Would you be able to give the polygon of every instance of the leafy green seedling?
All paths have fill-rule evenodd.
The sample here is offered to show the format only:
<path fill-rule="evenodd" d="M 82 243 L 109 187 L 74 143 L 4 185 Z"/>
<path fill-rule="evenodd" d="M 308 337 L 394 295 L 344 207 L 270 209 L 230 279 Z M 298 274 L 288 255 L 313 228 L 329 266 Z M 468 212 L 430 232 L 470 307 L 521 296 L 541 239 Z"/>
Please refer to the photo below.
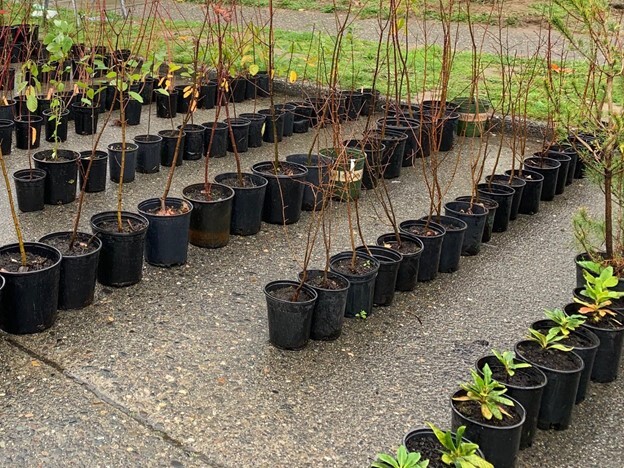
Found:
<path fill-rule="evenodd" d="M 545 310 L 546 317 L 558 325 L 552 328 L 558 329 L 559 333 L 566 337 L 568 337 L 570 333 L 580 327 L 585 321 L 585 316 L 578 314 L 568 316 L 560 309 L 556 308 L 554 309 L 549 309 Z"/>
<path fill-rule="evenodd" d="M 481 413 L 486 420 L 491 420 L 493 417 L 501 421 L 504 416 L 510 417 L 511 415 L 505 407 L 509 407 L 514 406 L 513 401 L 503 396 L 507 389 L 504 385 L 492 378 L 492 373 L 488 364 L 485 364 L 482 370 L 483 376 L 473 369 L 471 371 L 472 381 L 465 383 L 459 385 L 466 392 L 466 396 L 454 397 L 453 400 L 458 401 L 474 401 L 480 404 L 481 409 Z"/>
<path fill-rule="evenodd" d="M 457 430 L 454 439 L 451 431 L 443 431 L 430 423 L 426 423 L 432 430 L 438 440 L 444 448 L 442 452 L 442 462 L 449 466 L 453 466 L 457 468 L 494 468 L 494 466 L 477 454 L 478 445 L 470 442 L 465 442 L 462 438 L 467 426 L 460 426 Z"/>
<path fill-rule="evenodd" d="M 429 464 L 429 460 L 421 460 L 421 454 L 418 452 L 408 452 L 404 444 L 398 448 L 396 457 L 386 454 L 381 453 L 377 454 L 377 459 L 371 466 L 371 468 L 427 468 Z"/>
<path fill-rule="evenodd" d="M 543 350 L 552 349 L 567 352 L 571 351 L 573 348 L 564 345 L 558 342 L 566 338 L 564 335 L 561 335 L 557 327 L 553 327 L 545 334 L 533 329 L 529 329 L 530 334 L 528 338 L 529 340 L 537 342 Z"/>
<path fill-rule="evenodd" d="M 510 377 L 514 376 L 517 369 L 532 367 L 530 364 L 524 362 L 516 361 L 515 358 L 515 353 L 512 351 L 508 351 L 500 352 L 492 348 L 492 352 L 499 362 L 504 366 L 507 373 Z"/>

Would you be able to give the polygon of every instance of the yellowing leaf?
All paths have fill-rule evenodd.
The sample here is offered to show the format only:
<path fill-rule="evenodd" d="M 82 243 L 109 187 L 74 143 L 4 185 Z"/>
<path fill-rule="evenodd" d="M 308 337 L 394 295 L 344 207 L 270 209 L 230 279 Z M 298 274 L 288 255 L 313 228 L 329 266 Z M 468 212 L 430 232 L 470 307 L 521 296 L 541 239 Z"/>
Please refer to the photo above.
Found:
<path fill-rule="evenodd" d="M 289 82 L 292 83 L 296 82 L 298 76 L 296 72 L 297 71 L 291 70 L 289 74 Z"/>
<path fill-rule="evenodd" d="M 221 83 L 221 87 L 225 89 L 225 92 L 228 92 L 229 90 L 229 84 L 227 79 L 223 79 Z"/>
<path fill-rule="evenodd" d="M 251 64 L 249 67 L 249 72 L 251 76 L 255 76 L 259 71 L 259 66 L 256 64 Z"/>
<path fill-rule="evenodd" d="M 37 136 L 37 132 L 36 128 L 32 127 L 31 128 L 31 145 L 34 146 L 36 141 Z"/>

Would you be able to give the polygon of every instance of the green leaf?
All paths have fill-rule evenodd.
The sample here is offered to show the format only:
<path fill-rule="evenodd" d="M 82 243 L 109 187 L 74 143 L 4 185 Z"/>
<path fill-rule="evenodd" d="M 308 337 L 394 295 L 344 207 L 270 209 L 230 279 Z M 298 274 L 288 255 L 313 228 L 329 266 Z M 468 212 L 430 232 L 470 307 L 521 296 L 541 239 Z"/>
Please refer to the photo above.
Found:
<path fill-rule="evenodd" d="M 161 88 L 156 88 L 155 91 L 156 92 L 163 95 L 168 96 L 169 96 L 169 92 L 165 89 Z"/>
<path fill-rule="evenodd" d="M 26 105 L 29 111 L 33 113 L 36 112 L 38 105 L 37 97 L 33 94 L 29 94 L 31 95 L 28 95 L 26 101 Z"/>
<path fill-rule="evenodd" d="M 133 99 L 141 103 L 143 103 L 143 99 L 141 95 L 138 93 L 134 91 L 128 91 L 128 95 Z"/>

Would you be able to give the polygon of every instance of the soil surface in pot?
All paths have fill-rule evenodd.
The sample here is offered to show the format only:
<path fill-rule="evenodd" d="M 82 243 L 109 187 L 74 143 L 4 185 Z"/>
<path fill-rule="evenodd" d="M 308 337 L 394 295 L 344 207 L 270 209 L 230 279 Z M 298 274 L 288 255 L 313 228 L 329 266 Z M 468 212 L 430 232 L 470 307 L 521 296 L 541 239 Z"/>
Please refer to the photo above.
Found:
<path fill-rule="evenodd" d="M 457 226 L 457 225 L 442 219 L 443 220 L 435 220 L 434 218 L 434 222 L 441 225 L 448 231 L 459 231 L 462 229 L 461 228 Z"/>
<path fill-rule="evenodd" d="M 511 385 L 524 388 L 529 387 L 533 387 L 539 385 L 544 381 L 536 374 L 531 373 L 525 369 L 520 369 L 516 370 L 513 376 L 509 376 L 504 366 L 490 366 L 493 377 L 497 381 L 506 385 Z"/>
<path fill-rule="evenodd" d="M 409 240 L 403 239 L 400 243 L 396 241 L 385 241 L 383 247 L 390 248 L 403 254 L 414 254 L 419 252 L 422 250 L 419 243 L 413 242 Z"/>
<path fill-rule="evenodd" d="M 259 186 L 255 182 L 251 177 L 247 175 L 242 175 L 242 185 L 239 180 L 236 176 L 224 178 L 218 182 L 222 184 L 230 187 L 243 188 L 249 188 Z"/>
<path fill-rule="evenodd" d="M 361 257 L 356 257 L 355 263 L 353 266 L 351 259 L 349 258 L 339 260 L 333 263 L 333 268 L 339 273 L 350 275 L 359 275 L 363 276 L 367 274 L 375 269 L 375 265 L 369 260 Z"/>
<path fill-rule="evenodd" d="M 437 236 L 441 234 L 439 231 L 429 226 L 422 225 L 424 226 L 409 226 L 408 228 L 409 232 L 419 236 L 430 237 Z"/>
<path fill-rule="evenodd" d="M 201 201 L 209 202 L 214 201 L 219 201 L 228 198 L 228 195 L 223 193 L 223 191 L 218 187 L 213 187 L 210 183 L 208 192 L 204 187 L 199 188 L 199 187 L 186 190 L 186 196 L 194 200 Z"/>
<path fill-rule="evenodd" d="M 5 272 L 23 273 L 41 270 L 54 265 L 55 261 L 52 259 L 27 252 L 26 253 L 26 265 L 22 266 L 19 252 L 11 253 L 5 253 L 0 256 L 0 273 Z"/>
<path fill-rule="evenodd" d="M 622 315 L 613 316 L 611 315 L 606 315 L 598 321 L 594 321 L 594 316 L 588 316 L 586 324 L 591 326 L 603 329 L 619 329 L 624 327 L 624 320 Z"/>
<path fill-rule="evenodd" d="M 48 161 L 52 162 L 59 161 L 71 161 L 75 160 L 75 157 L 73 157 L 73 152 L 71 157 L 66 156 L 63 152 L 58 152 L 56 156 L 53 156 L 53 151 L 49 151 L 51 152 L 46 152 L 45 156 L 39 160 L 44 161 Z"/>
<path fill-rule="evenodd" d="M 503 415 L 503 419 L 499 420 L 494 417 L 488 420 L 481 414 L 481 406 L 478 402 L 472 401 L 454 401 L 453 403 L 455 407 L 462 415 L 471 420 L 491 426 L 500 427 L 506 427 L 518 424 L 522 419 L 520 413 L 513 407 L 505 407 L 506 411 L 510 413 L 511 417 Z"/>
<path fill-rule="evenodd" d="M 310 286 L 322 289 L 331 290 L 339 290 L 344 288 L 345 284 L 341 281 L 337 281 L 329 277 L 325 278 L 322 274 L 320 275 L 306 278 L 305 283 Z"/>
<path fill-rule="evenodd" d="M 552 349 L 548 349 L 542 350 L 538 343 L 527 342 L 529 343 L 522 343 L 518 345 L 523 354 L 529 361 L 548 368 L 557 370 L 568 371 L 579 370 L 579 365 L 578 361 L 573 355 L 568 352 Z"/>
<path fill-rule="evenodd" d="M 588 348 L 592 346 L 592 341 L 583 336 L 579 334 L 574 333 L 570 333 L 567 338 L 560 342 L 566 346 L 582 348 Z M 538 328 L 538 332 L 539 331 L 543 333 L 547 333 L 549 329 L 547 326 L 542 328 Z"/>
<path fill-rule="evenodd" d="M 81 256 L 97 250 L 97 244 L 91 241 L 96 235 L 85 235 L 79 233 L 73 245 L 70 247 L 71 234 L 55 237 L 48 238 L 40 242 L 56 248 L 65 256 Z"/>
<path fill-rule="evenodd" d="M 442 462 L 442 454 L 443 446 L 434 438 L 414 437 L 407 440 L 406 447 L 409 452 L 419 452 L 421 455 L 421 460 L 429 460 L 428 468 L 446 468 L 449 466 Z"/>
<path fill-rule="evenodd" d="M 146 210 L 144 211 L 147 213 L 158 216 L 171 216 L 183 214 L 188 212 L 190 208 L 188 204 L 185 202 L 179 206 L 175 206 L 165 205 L 164 211 L 160 206 Z"/>
<path fill-rule="evenodd" d="M 268 174 L 277 175 L 292 176 L 301 174 L 303 171 L 299 168 L 295 166 L 286 163 L 280 162 L 277 168 L 277 172 L 274 164 L 268 164 L 257 169 L 260 172 Z"/>
<path fill-rule="evenodd" d="M 116 219 L 105 220 L 101 221 L 97 224 L 98 228 L 111 233 L 116 232 L 127 234 L 137 232 L 142 230 L 147 227 L 144 222 L 128 219 L 124 219 L 122 216 L 122 229 L 120 232 L 118 224 Z"/>
<path fill-rule="evenodd" d="M 269 295 L 277 299 L 289 302 L 306 302 L 311 300 L 312 296 L 303 290 L 299 290 L 297 286 L 286 286 L 270 291 L 269 290 Z"/>
<path fill-rule="evenodd" d="M 526 164 L 532 167 L 547 168 L 555 167 L 556 165 L 554 162 L 548 161 L 545 159 L 541 159 L 538 161 L 528 161 L 530 160 L 525 161 Z"/>

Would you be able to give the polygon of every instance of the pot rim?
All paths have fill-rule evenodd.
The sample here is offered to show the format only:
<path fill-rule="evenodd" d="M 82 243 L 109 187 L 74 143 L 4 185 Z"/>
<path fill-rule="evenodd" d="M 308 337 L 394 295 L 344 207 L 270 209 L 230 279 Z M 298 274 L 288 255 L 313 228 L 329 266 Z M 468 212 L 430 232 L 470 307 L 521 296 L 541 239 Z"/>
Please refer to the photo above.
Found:
<path fill-rule="evenodd" d="M 544 170 L 554 170 L 560 168 L 561 164 L 560 162 L 554 159 L 546 157 L 534 156 L 524 159 L 524 165 L 526 166 L 528 162 L 541 161 L 545 160 L 552 161 L 552 163 L 549 162 L 545 163 L 550 165 L 548 167 L 536 166 L 528 165 L 529 168 L 533 168 L 529 170 L 539 169 Z"/>
<path fill-rule="evenodd" d="M 582 350 L 589 350 L 596 349 L 600 344 L 600 340 L 590 329 L 584 330 L 592 335 L 583 335 L 582 326 L 575 330 L 571 330 L 570 333 L 580 335 L 588 339 L 593 343 L 589 346 L 575 346 L 569 345 L 575 350 L 577 349 Z M 531 328 L 543 328 L 535 326 L 541 322 L 550 322 L 550 329 L 552 326 L 556 326 L 556 323 L 549 319 L 546 318 L 537 320 L 531 323 Z M 565 345 L 565 341 L 561 342 Z"/>
<path fill-rule="evenodd" d="M 252 172 L 257 173 L 268 179 L 271 178 L 276 178 L 281 179 L 288 178 L 290 179 L 305 178 L 309 170 L 304 166 L 300 164 L 280 160 L 278 164 L 286 164 L 294 166 L 301 172 L 298 174 L 291 175 L 281 174 L 274 174 L 261 170 L 260 167 L 269 166 L 273 166 L 273 161 L 262 161 L 252 165 Z"/>
<path fill-rule="evenodd" d="M 328 276 L 331 275 L 340 279 L 346 286 L 339 289 L 328 289 L 310 285 L 308 283 L 304 283 L 313 289 L 322 291 L 339 292 L 343 292 L 349 289 L 351 283 L 348 279 L 339 273 L 328 270 L 327 272 Z M 323 273 L 325 270 L 313 269 L 307 269 L 308 274 L 312 272 L 319 272 Z M 303 275 L 303 271 L 298 273 L 298 277 L 301 281 L 301 276 Z"/>
<path fill-rule="evenodd" d="M 453 212 L 461 214 L 465 216 L 483 217 L 488 215 L 488 208 L 481 204 L 476 202 L 472 203 L 468 201 L 459 200 L 450 201 L 445 203 L 444 208 L 450 212 Z M 481 213 L 462 213 L 452 208 L 447 206 L 452 203 L 461 203 L 467 205 L 468 207 L 473 206 L 477 206 L 485 211 Z"/>
<path fill-rule="evenodd" d="M 573 370 L 561 370 L 534 363 L 523 357 L 518 349 L 518 345 L 522 343 L 534 343 L 530 340 L 521 340 L 514 345 L 514 350 L 519 357 L 528 362 L 533 366 L 540 368 L 540 370 L 544 369 L 554 373 L 566 374 L 570 374 L 581 373 L 585 367 L 584 360 L 573 351 L 569 351 L 570 354 L 576 357 L 576 360 L 581 364 L 580 368 Z"/>
<path fill-rule="evenodd" d="M 80 230 L 76 234 L 90 237 L 89 242 L 95 241 L 96 245 L 96 250 L 77 255 L 70 255 L 62 254 L 62 258 L 81 258 L 90 256 L 95 254 L 100 251 L 102 247 L 102 243 L 96 234 L 89 234 Z M 73 231 L 58 231 L 51 233 L 47 234 L 41 237 L 38 242 L 43 243 L 44 239 L 56 238 L 61 237 L 64 235 L 71 235 Z"/>
<path fill-rule="evenodd" d="M 444 215 L 435 215 L 431 217 L 433 223 L 440 225 L 446 230 L 446 233 L 451 232 L 462 232 L 466 230 L 468 226 L 462 219 L 456 218 L 452 216 Z M 454 229 L 450 230 L 440 223 L 434 220 L 436 219 L 440 219 L 444 218 L 452 220 L 451 222 L 456 222 L 461 223 L 458 229 Z M 430 219 L 430 215 L 425 215 L 419 219 L 427 221 L 426 220 Z M 458 226 L 453 226 L 456 227 Z"/>
<path fill-rule="evenodd" d="M 235 192 L 238 190 L 248 190 L 259 189 L 264 187 L 268 184 L 268 180 L 264 177 L 258 174 L 243 172 L 240 174 L 244 177 L 251 177 L 260 179 L 260 185 L 256 185 L 252 187 L 232 187 L 217 180 L 218 177 L 223 176 L 231 177 L 232 176 L 237 177 L 239 173 L 233 172 L 227 172 L 218 174 L 214 178 L 216 183 L 232 188 Z"/>
<path fill-rule="evenodd" d="M 22 123 L 35 124 L 43 122 L 43 117 L 40 116 L 35 114 L 24 114 L 17 116 L 14 118 L 14 122 L 17 123 Z"/>
<path fill-rule="evenodd" d="M 363 252 L 369 255 L 378 260 L 380 264 L 393 264 L 402 262 L 403 256 L 400 252 L 383 246 L 384 245 L 376 245 L 368 244 L 356 247 L 356 251 Z M 369 253 L 369 249 L 381 249 L 381 252 L 388 253 L 388 257 L 395 257 L 393 258 L 380 258 L 376 256 L 373 252 Z"/>
<path fill-rule="evenodd" d="M 409 234 L 416 235 L 418 238 L 419 236 L 411 232 L 409 232 L 405 226 L 412 225 L 428 225 L 438 232 L 435 236 L 422 236 L 428 238 L 438 238 L 442 237 L 446 234 L 446 230 L 444 227 L 433 221 L 428 221 L 420 219 L 415 219 L 417 220 L 411 219 L 413 220 L 405 220 L 399 224 L 399 229 L 404 229 Z"/>
<path fill-rule="evenodd" d="M 491 194 L 507 196 L 512 196 L 515 194 L 516 190 L 512 187 L 508 185 L 493 182 L 491 183 L 481 183 L 477 184 L 477 190 L 483 193 L 487 194 Z M 492 191 L 495 189 L 501 190 L 499 192 Z M 493 189 L 489 189 L 490 186 Z"/>
<path fill-rule="evenodd" d="M 37 168 L 24 168 L 26 169 L 22 169 L 16 170 L 13 174 L 13 178 L 15 179 L 26 180 L 32 180 L 34 179 L 38 181 L 38 180 L 43 179 L 47 176 L 47 172 L 45 170 Z M 39 177 L 34 176 L 29 179 L 26 179 L 19 176 L 16 174 L 20 173 L 35 172 L 40 175 L 39 176 Z"/>
<path fill-rule="evenodd" d="M 234 189 L 226 185 L 214 182 L 209 182 L 210 187 L 215 186 L 225 190 L 226 196 L 217 200 L 209 200 L 211 201 L 204 200 L 194 199 L 185 193 L 190 189 L 197 187 L 203 187 L 205 183 L 201 183 L 197 183 L 186 186 L 182 191 L 183 198 L 191 202 L 191 203 L 206 204 L 208 205 L 227 201 L 233 198 L 235 194 Z"/>
<path fill-rule="evenodd" d="M 12 277 L 17 277 L 33 275 L 39 273 L 52 269 L 59 265 L 62 259 L 62 255 L 59 250 L 51 246 L 38 242 L 24 242 L 24 246 L 25 250 L 28 250 L 28 247 L 36 246 L 45 248 L 43 250 L 48 250 L 52 253 L 58 256 L 55 262 L 51 265 L 42 269 L 24 272 L 17 272 L 3 271 L 2 274 L 5 278 L 5 281 L 7 276 Z M 0 252 L 3 251 L 10 250 L 14 248 L 19 252 L 19 244 L 17 243 L 5 244 L 7 245 L 0 246 Z"/>
<path fill-rule="evenodd" d="M 139 213 L 124 211 L 120 212 L 122 217 L 138 219 L 140 221 L 145 225 L 142 229 L 129 233 L 105 230 L 99 227 L 95 222 L 109 218 L 116 219 L 117 211 L 103 211 L 105 212 L 100 212 L 93 215 L 90 220 L 90 224 L 95 233 L 100 233 L 122 237 L 131 237 L 145 234 L 149 226 L 149 220 Z"/>
<path fill-rule="evenodd" d="M 110 143 L 107 147 L 108 150 L 113 152 L 120 153 L 124 150 L 121 148 L 117 149 L 113 147 L 116 145 L 122 146 L 123 142 L 116 142 L 114 143 Z M 138 150 L 138 146 L 136 143 L 126 142 L 126 146 L 125 151 L 127 153 L 132 152 Z"/>
<path fill-rule="evenodd" d="M 548 381 L 547 377 L 542 370 L 532 364 L 530 369 L 532 369 L 537 372 L 542 380 L 541 384 L 530 386 L 523 386 L 505 383 L 504 385 L 508 388 L 516 389 L 531 390 L 539 389 L 544 387 L 547 385 Z M 491 358 L 498 360 L 493 354 L 488 354 L 478 358 L 475 362 L 475 368 L 478 370 L 476 371 L 481 373 L 481 368 L 477 367 L 480 360 Z M 528 362 L 523 359 L 516 357 L 515 360 L 523 362 Z M 525 369 L 520 369 L 517 371 L 525 371 Z M 503 366 L 501 363 L 500 365 L 502 368 Z"/>
<path fill-rule="evenodd" d="M 80 158 L 80 153 L 76 151 L 72 150 L 64 149 L 56 149 L 57 153 L 71 154 L 75 157 L 73 159 L 61 158 L 54 160 L 41 159 L 42 155 L 47 154 L 51 154 L 55 151 L 52 149 L 47 149 L 41 150 L 35 152 L 31 157 L 34 160 L 43 164 L 75 164 Z"/>
<path fill-rule="evenodd" d="M 427 427 L 417 427 L 412 429 L 411 429 L 404 435 L 403 440 L 403 445 L 407 445 L 407 442 L 411 435 L 416 435 L 425 434 L 433 436 L 436 441 L 438 440 L 433 430 Z M 461 440 L 465 443 L 475 443 L 463 436 Z M 483 458 L 485 458 L 480 448 L 478 448 L 477 453 Z M 456 435 L 456 431 L 451 431 L 454 439 Z"/>
<path fill-rule="evenodd" d="M 141 134 L 133 137 L 133 139 L 138 145 L 137 141 L 140 143 L 157 143 L 163 140 L 162 136 L 155 134 Z M 145 137 L 147 141 L 142 141 Z"/>
<path fill-rule="evenodd" d="M 138 203 L 137 208 L 138 212 L 149 220 L 149 217 L 152 217 L 160 219 L 167 218 L 174 218 L 183 217 L 191 214 L 193 208 L 193 204 L 189 201 L 182 198 L 174 197 L 166 197 L 166 204 L 172 202 L 180 202 L 180 206 L 185 205 L 189 208 L 186 212 L 168 215 L 163 215 L 155 213 L 150 213 L 145 210 L 147 204 L 153 203 L 160 204 L 161 199 L 158 197 L 154 197 L 152 198 L 146 199 Z"/>
<path fill-rule="evenodd" d="M 268 283 L 263 287 L 263 291 L 266 297 L 277 302 L 291 304 L 307 305 L 313 303 L 317 300 L 318 296 L 317 292 L 311 287 L 304 283 L 302 285 L 300 282 L 291 280 L 276 280 Z M 309 300 L 300 302 L 293 303 L 293 302 L 281 299 L 271 295 L 269 293 L 272 287 L 281 286 L 279 285 L 288 286 L 294 286 L 299 287 L 301 284 L 301 289 L 306 291 L 311 297 Z"/>
<path fill-rule="evenodd" d="M 413 256 L 420 255 L 424 249 L 424 245 L 421 239 L 420 239 L 411 233 L 400 231 L 399 233 L 399 237 L 405 236 L 409 241 L 414 243 L 418 245 L 420 250 L 416 252 L 406 253 L 405 254 L 401 253 L 404 258 L 409 258 Z M 385 233 L 379 236 L 376 241 L 379 243 L 384 237 L 389 236 L 395 237 L 396 233 L 392 232 L 390 233 Z"/>
<path fill-rule="evenodd" d="M 498 202 L 489 198 L 485 196 L 481 197 L 477 197 L 479 201 L 475 202 L 480 204 L 482 200 L 485 200 L 490 206 L 486 206 L 487 207 L 489 213 L 489 211 L 497 209 L 499 206 Z M 467 201 L 473 198 L 471 197 L 473 196 L 460 196 L 455 199 L 455 201 Z M 484 206 L 487 204 L 483 203 Z"/>
<path fill-rule="evenodd" d="M 454 397 L 461 394 L 466 392 L 462 389 L 459 389 L 451 395 L 451 406 L 452 410 L 465 419 L 476 425 L 477 425 L 491 429 L 500 430 L 514 430 L 523 425 L 526 419 L 526 409 L 522 405 L 522 404 L 515 399 L 507 395 L 504 396 L 508 398 L 514 402 L 514 406 L 513 406 L 516 410 L 520 409 L 521 421 L 513 425 L 507 426 L 496 426 L 481 422 L 470 418 L 466 416 L 457 409 L 455 405 L 455 400 L 453 400 Z"/>
<path fill-rule="evenodd" d="M 500 184 L 503 185 L 508 185 L 515 189 L 517 187 L 524 187 L 526 184 L 526 180 L 519 177 L 515 175 L 512 176 L 512 183 L 507 184 Z M 511 176 L 507 174 L 490 174 L 485 177 L 486 182 L 487 182 L 493 178 L 507 178 L 507 179 Z M 515 186 L 513 183 L 514 182 L 518 183 Z M 492 183 L 497 183 L 498 185 L 498 182 L 494 182 Z"/>
<path fill-rule="evenodd" d="M 375 267 L 374 269 L 362 275 L 358 274 L 351 274 L 355 278 L 363 278 L 367 280 L 369 277 L 376 276 L 378 272 L 380 266 L 380 262 L 375 258 L 365 253 L 356 250 L 356 255 L 357 257 L 372 261 Z M 338 261 L 343 259 L 347 255 L 350 257 L 353 253 L 350 251 L 344 251 L 336 254 L 330 257 L 329 265 L 331 270 L 333 264 Z M 338 273 L 340 274 L 348 279 L 349 279 L 344 273 Z M 353 283 L 351 280 L 348 281 Z"/>
<path fill-rule="evenodd" d="M 527 169 L 523 167 L 522 170 L 523 173 L 530 173 L 528 174 L 532 176 L 537 178 L 535 179 L 521 179 L 524 180 L 526 184 L 533 183 L 538 183 L 543 182 L 544 178 L 544 176 L 538 172 L 535 171 L 531 169 Z M 505 171 L 505 174 L 510 173 L 511 173 L 511 169 Z M 516 172 L 518 172 L 518 169 L 516 169 Z M 516 177 L 518 176 L 513 176 Z"/>

